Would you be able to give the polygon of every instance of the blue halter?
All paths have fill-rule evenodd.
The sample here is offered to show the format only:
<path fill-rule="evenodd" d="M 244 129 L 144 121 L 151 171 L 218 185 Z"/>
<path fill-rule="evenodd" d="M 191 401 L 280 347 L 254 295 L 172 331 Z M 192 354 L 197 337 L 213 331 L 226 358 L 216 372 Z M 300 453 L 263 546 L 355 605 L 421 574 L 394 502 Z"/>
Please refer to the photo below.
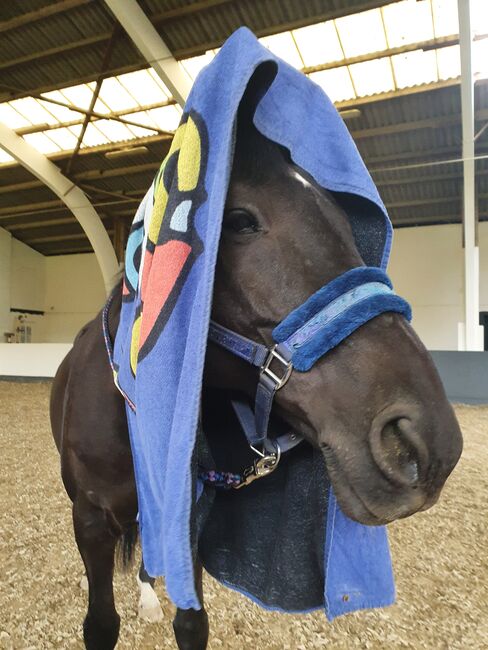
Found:
<path fill-rule="evenodd" d="M 248 477 L 247 483 L 274 470 L 279 461 L 280 455 L 299 444 L 303 439 L 299 434 L 292 432 L 273 439 L 268 438 L 268 426 L 274 397 L 277 391 L 285 385 L 293 371 L 306 372 L 322 357 L 365 323 L 384 312 L 396 312 L 411 320 L 411 308 L 405 300 L 394 293 L 390 279 L 380 268 L 363 266 L 349 270 L 328 283 L 287 316 L 271 333 L 276 344 L 272 349 L 244 337 L 212 321 L 209 328 L 209 340 L 215 343 L 260 369 L 254 409 L 244 400 L 232 400 L 233 407 L 250 445 L 261 456 Z"/>

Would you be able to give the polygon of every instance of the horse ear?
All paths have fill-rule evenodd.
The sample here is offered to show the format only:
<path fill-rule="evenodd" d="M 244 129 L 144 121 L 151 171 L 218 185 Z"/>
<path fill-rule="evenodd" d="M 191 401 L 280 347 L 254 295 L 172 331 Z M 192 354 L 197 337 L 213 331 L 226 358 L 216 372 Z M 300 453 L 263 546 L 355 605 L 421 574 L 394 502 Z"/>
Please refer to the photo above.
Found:
<path fill-rule="evenodd" d="M 259 102 L 269 88 L 275 77 L 278 69 L 277 64 L 273 61 L 268 61 L 261 64 L 256 68 L 247 85 L 242 98 L 240 102 L 238 114 L 238 128 L 246 127 L 251 125 L 256 108 Z"/>

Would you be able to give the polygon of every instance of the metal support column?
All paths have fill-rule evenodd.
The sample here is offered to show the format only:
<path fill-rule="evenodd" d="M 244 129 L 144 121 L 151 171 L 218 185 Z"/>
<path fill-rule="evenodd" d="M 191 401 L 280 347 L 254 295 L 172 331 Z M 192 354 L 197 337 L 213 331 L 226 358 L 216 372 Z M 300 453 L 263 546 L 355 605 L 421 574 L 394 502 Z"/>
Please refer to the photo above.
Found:
<path fill-rule="evenodd" d="M 464 326 L 458 347 L 462 350 L 483 350 L 480 334 L 479 319 L 479 249 L 477 245 L 477 219 L 476 204 L 474 146 L 474 81 L 472 67 L 472 40 L 471 13 L 471 0 L 458 0 L 459 28 L 460 34 L 461 76 L 462 134 L 462 148 L 464 185 L 463 192 L 463 234 L 464 256 Z"/>
<path fill-rule="evenodd" d="M 150 64 L 167 87 L 176 101 L 183 107 L 191 88 L 191 82 L 177 62 L 157 31 L 136 0 L 104 0 L 110 9 L 146 60 Z"/>

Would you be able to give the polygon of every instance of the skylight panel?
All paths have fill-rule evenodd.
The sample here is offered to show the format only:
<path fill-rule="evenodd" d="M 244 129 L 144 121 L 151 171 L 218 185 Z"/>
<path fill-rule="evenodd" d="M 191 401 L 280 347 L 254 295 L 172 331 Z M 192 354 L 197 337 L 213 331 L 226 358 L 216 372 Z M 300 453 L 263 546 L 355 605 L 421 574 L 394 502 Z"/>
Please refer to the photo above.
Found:
<path fill-rule="evenodd" d="M 98 130 L 112 142 L 116 142 L 126 140 L 134 139 L 134 134 L 131 129 L 123 123 L 113 120 L 97 120 L 95 124 Z"/>
<path fill-rule="evenodd" d="M 73 111 L 63 106 L 46 101 L 41 100 L 41 104 L 61 122 L 66 122 L 84 118 L 83 114 L 78 112 Z M 65 103 L 70 103 L 64 95 L 59 91 L 49 91 L 51 92 L 42 93 L 42 96 L 57 101 Z"/>
<path fill-rule="evenodd" d="M 34 133 L 30 134 L 23 135 L 24 140 L 32 146 L 41 153 L 45 154 L 49 154 L 60 151 L 60 147 L 53 141 L 43 133 Z"/>
<path fill-rule="evenodd" d="M 127 91 L 117 78 L 113 77 L 104 80 L 99 95 L 100 99 L 113 111 L 121 111 L 127 109 L 137 108 L 139 105 L 138 101 Z"/>
<path fill-rule="evenodd" d="M 146 137 L 155 135 L 158 133 L 153 130 L 148 129 L 131 125 L 130 129 L 136 137 Z"/>
<path fill-rule="evenodd" d="M 472 0 L 472 18 L 473 30 L 475 35 L 484 35 L 488 34 L 488 6 L 486 0 Z"/>
<path fill-rule="evenodd" d="M 379 8 L 336 19 L 335 22 L 345 54 L 347 58 L 383 50 L 387 48 L 386 38 L 380 11 Z"/>
<path fill-rule="evenodd" d="M 172 96 L 170 91 L 169 90 L 157 74 L 153 68 L 148 68 L 147 71 L 153 80 L 167 97 L 169 98 Z"/>
<path fill-rule="evenodd" d="M 426 51 L 418 50 L 416 51 L 394 56 L 392 58 L 397 86 L 402 88 L 434 82 L 438 80 L 437 72 L 436 57 L 435 51 Z"/>
<path fill-rule="evenodd" d="M 200 56 L 190 58 L 180 61 L 180 64 L 188 75 L 193 82 L 198 75 L 201 70 L 213 60 L 214 56 L 213 52 L 207 51 L 206 53 Z"/>
<path fill-rule="evenodd" d="M 0 121 L 8 127 L 13 129 L 17 129 L 32 126 L 31 122 L 13 108 L 9 103 L 5 102 L 6 103 L 0 103 Z"/>
<path fill-rule="evenodd" d="M 367 96 L 375 94 L 394 90 L 395 86 L 389 59 L 386 57 L 380 59 L 359 63 L 349 66 L 358 96 Z"/>
<path fill-rule="evenodd" d="M 132 122 L 136 122 L 142 126 L 157 126 L 154 120 L 147 111 L 138 111 L 140 112 L 132 113 L 127 116 Z"/>
<path fill-rule="evenodd" d="M 81 146 L 83 148 L 87 147 L 96 146 L 110 142 L 110 139 L 97 129 L 94 123 L 89 123 L 85 132 Z"/>
<path fill-rule="evenodd" d="M 333 21 L 329 21 L 309 26 L 299 29 L 293 31 L 295 40 L 304 62 L 305 66 L 314 66 L 326 63 L 343 60 L 343 53 Z"/>
<path fill-rule="evenodd" d="M 149 110 L 148 113 L 160 129 L 167 131 L 175 131 L 179 124 L 181 115 L 176 106 L 171 105 L 163 107 Z"/>
<path fill-rule="evenodd" d="M 431 0 L 434 20 L 434 36 L 437 38 L 457 34 L 459 30 L 457 4 L 457 0 Z"/>
<path fill-rule="evenodd" d="M 427 40 L 433 39 L 434 35 L 430 3 L 428 0 L 402 0 L 404 1 L 386 5 L 383 9 L 383 14 L 388 40 L 390 47 L 398 47 Z"/>
<path fill-rule="evenodd" d="M 10 102 L 10 106 L 20 113 L 31 123 L 35 125 L 38 124 L 55 124 L 59 121 L 35 99 L 31 97 L 27 97 Z"/>
<path fill-rule="evenodd" d="M 439 75 L 439 79 L 443 80 L 460 77 L 461 73 L 460 48 L 458 44 L 454 46 L 447 47 L 436 50 Z"/>
<path fill-rule="evenodd" d="M 473 48 L 472 52 L 473 56 L 473 72 L 477 79 L 483 79 L 488 78 L 488 39 L 484 39 L 479 41 L 475 41 L 473 44 Z"/>
<path fill-rule="evenodd" d="M 58 92 L 64 97 L 59 101 L 64 101 L 68 103 L 88 111 L 93 95 L 93 91 L 88 84 L 80 84 L 80 85 L 64 88 Z M 46 93 L 47 96 L 50 93 Z"/>
<path fill-rule="evenodd" d="M 75 148 L 77 142 L 78 136 L 76 136 L 70 128 L 62 127 L 61 128 L 53 129 L 49 131 L 49 138 L 53 141 L 59 146 L 61 150 L 71 150 Z"/>
<path fill-rule="evenodd" d="M 268 48 L 271 52 L 297 69 L 301 69 L 303 65 L 301 58 L 294 41 L 291 32 L 284 32 L 259 39 L 261 44 Z"/>
<path fill-rule="evenodd" d="M 323 89 L 331 100 L 331 101 L 336 102 L 354 98 L 356 95 L 346 66 L 312 73 L 308 76 Z"/>
<path fill-rule="evenodd" d="M 128 92 L 136 99 L 138 104 L 143 105 L 148 105 L 168 100 L 168 94 L 163 91 L 161 87 L 157 84 L 146 69 L 137 71 L 118 76 L 117 79 Z"/>
<path fill-rule="evenodd" d="M 14 158 L 9 155 L 6 151 L 1 148 L 0 149 L 0 164 L 9 163 L 14 161 Z"/>

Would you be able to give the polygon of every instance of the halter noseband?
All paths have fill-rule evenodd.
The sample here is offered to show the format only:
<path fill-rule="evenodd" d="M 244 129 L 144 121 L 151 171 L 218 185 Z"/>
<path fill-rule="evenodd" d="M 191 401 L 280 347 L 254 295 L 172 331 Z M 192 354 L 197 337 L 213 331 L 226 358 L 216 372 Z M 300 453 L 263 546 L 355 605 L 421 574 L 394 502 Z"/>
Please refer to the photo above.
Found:
<path fill-rule="evenodd" d="M 401 313 L 407 320 L 411 320 L 411 310 L 408 303 L 393 292 L 391 281 L 380 268 L 363 266 L 349 270 L 331 281 L 288 315 L 272 332 L 276 345 L 271 348 L 253 341 L 214 322 L 210 322 L 208 339 L 235 355 L 260 369 L 254 409 L 244 400 L 232 400 L 232 405 L 242 428 L 251 447 L 260 457 L 246 473 L 239 487 L 273 471 L 276 467 L 282 454 L 298 445 L 304 438 L 294 431 L 274 438 L 268 438 L 268 426 L 275 393 L 284 386 L 294 370 L 304 372 L 310 370 L 314 363 L 368 321 L 385 312 Z"/>

